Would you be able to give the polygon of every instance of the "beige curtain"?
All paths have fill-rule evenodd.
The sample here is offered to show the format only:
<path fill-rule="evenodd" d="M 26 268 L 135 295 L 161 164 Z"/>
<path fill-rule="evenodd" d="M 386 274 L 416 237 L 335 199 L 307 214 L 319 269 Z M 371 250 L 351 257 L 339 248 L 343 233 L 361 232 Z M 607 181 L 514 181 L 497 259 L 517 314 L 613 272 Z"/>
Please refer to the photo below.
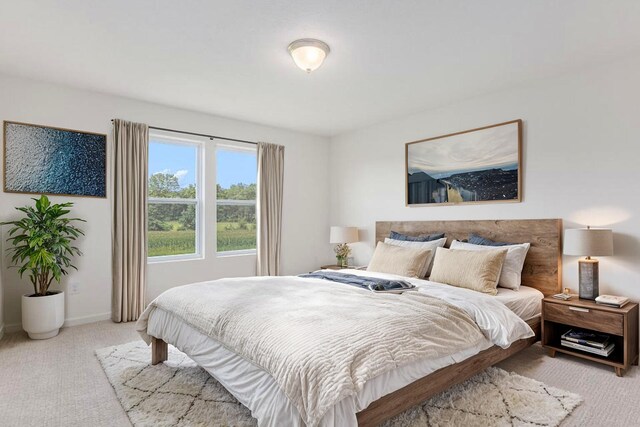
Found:
<path fill-rule="evenodd" d="M 114 120 L 113 156 L 114 160 L 113 179 L 112 266 L 113 285 L 112 300 L 112 321 L 117 322 L 125 322 L 137 320 L 145 307 L 147 252 L 146 238 L 148 147 L 149 130 L 147 125 L 119 120 Z"/>
<path fill-rule="evenodd" d="M 258 169 L 257 188 L 257 276 L 273 276 L 280 274 L 281 233 L 283 193 L 284 159 L 284 147 L 279 145 L 266 143 L 258 143 L 257 154 Z"/>

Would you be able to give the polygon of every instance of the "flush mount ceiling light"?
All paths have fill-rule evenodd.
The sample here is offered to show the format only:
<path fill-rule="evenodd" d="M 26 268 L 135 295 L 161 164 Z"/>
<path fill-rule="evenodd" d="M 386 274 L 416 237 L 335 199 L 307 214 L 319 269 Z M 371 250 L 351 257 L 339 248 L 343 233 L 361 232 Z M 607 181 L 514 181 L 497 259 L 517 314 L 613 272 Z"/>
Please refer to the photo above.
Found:
<path fill-rule="evenodd" d="M 320 40 L 312 39 L 300 39 L 292 42 L 288 47 L 289 52 L 297 66 L 308 73 L 315 70 L 321 66 L 324 60 L 331 50 L 328 45 Z"/>

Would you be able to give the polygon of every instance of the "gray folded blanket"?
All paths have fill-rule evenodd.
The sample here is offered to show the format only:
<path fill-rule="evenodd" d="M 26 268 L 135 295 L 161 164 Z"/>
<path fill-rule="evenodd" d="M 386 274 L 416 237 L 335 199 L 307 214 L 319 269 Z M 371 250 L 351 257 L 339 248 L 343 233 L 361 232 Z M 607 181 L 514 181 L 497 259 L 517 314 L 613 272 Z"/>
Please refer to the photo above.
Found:
<path fill-rule="evenodd" d="M 376 292 L 389 292 L 409 290 L 415 288 L 414 285 L 402 280 L 392 280 L 373 277 L 368 277 L 332 271 L 323 270 L 307 274 L 298 275 L 299 277 L 308 278 L 313 278 L 322 279 L 345 284 L 358 287 Z"/>

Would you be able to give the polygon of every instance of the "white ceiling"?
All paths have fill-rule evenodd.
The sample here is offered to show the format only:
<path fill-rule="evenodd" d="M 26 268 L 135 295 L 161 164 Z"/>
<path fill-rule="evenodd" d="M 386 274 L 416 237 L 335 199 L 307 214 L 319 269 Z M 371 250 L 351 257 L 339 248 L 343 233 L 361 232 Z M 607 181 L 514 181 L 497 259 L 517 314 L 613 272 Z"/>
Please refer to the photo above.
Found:
<path fill-rule="evenodd" d="M 316 0 L 223 1 L 201 0 L 67 0 L 61 1 L 3 0 L 0 10 L 0 72 L 43 80 L 322 135 L 332 135 L 557 73 L 640 53 L 640 0 L 484 0 Z M 323 66 L 309 76 L 295 66 L 285 49 L 292 40 L 305 37 L 318 38 L 330 44 L 331 52 Z"/>

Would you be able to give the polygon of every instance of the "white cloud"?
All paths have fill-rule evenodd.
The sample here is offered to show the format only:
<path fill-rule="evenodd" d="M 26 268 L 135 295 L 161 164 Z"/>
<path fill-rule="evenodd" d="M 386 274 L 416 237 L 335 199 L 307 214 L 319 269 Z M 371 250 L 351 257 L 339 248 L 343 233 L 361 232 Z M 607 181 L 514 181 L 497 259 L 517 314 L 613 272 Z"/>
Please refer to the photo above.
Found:
<path fill-rule="evenodd" d="M 172 173 L 171 169 L 165 168 L 165 169 L 152 173 L 152 175 L 165 174 L 172 175 L 180 181 L 187 175 L 188 175 L 189 171 L 187 170 L 179 170 L 174 173 Z"/>
<path fill-rule="evenodd" d="M 431 174 L 439 174 L 456 171 L 507 166 L 518 162 L 518 128 L 516 123 L 506 126 L 494 127 L 470 133 L 466 133 L 445 138 L 409 145 L 409 172 L 424 171 Z"/>
<path fill-rule="evenodd" d="M 189 171 L 187 170 L 178 170 L 174 175 L 179 181 L 187 175 Z"/>

